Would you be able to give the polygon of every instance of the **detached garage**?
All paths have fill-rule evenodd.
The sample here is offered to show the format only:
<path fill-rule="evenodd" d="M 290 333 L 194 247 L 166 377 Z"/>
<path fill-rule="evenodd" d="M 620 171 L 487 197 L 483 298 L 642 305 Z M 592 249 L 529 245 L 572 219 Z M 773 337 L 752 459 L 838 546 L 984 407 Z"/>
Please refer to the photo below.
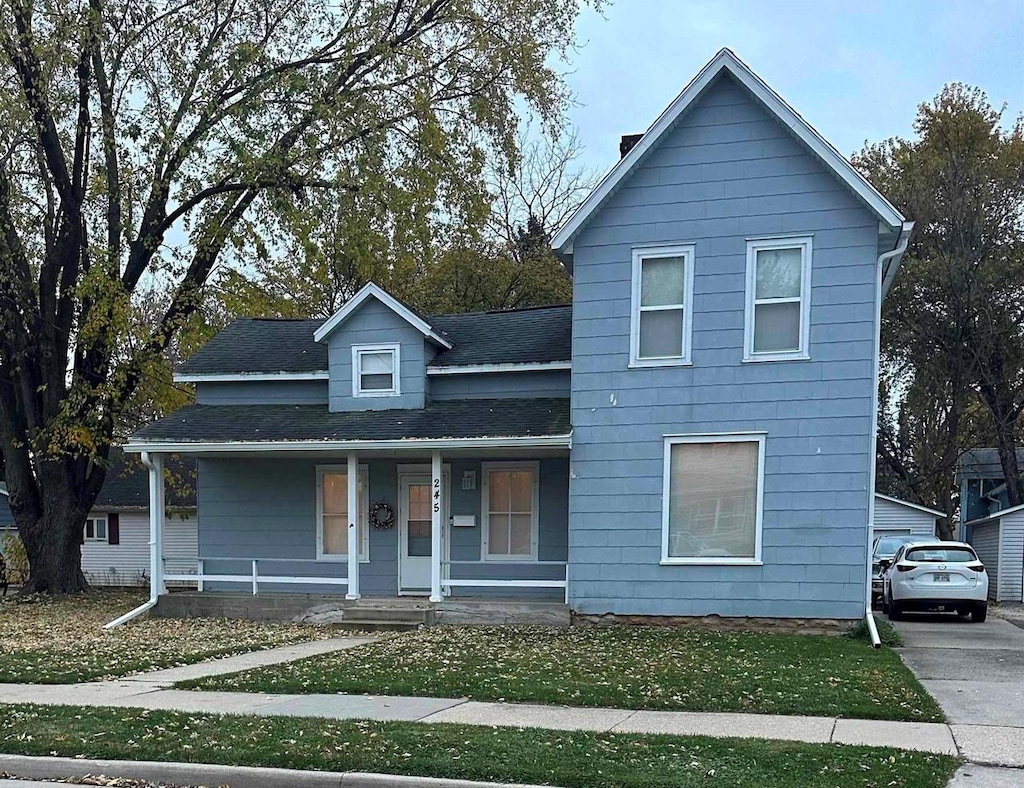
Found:
<path fill-rule="evenodd" d="M 874 526 L 872 536 L 872 544 L 875 538 L 887 536 L 918 535 L 925 539 L 935 538 L 937 518 L 945 517 L 943 513 L 920 505 L 876 493 L 875 500 Z"/>
<path fill-rule="evenodd" d="M 1024 504 L 966 523 L 967 539 L 985 565 L 990 578 L 989 599 L 998 602 L 1024 602 Z"/>

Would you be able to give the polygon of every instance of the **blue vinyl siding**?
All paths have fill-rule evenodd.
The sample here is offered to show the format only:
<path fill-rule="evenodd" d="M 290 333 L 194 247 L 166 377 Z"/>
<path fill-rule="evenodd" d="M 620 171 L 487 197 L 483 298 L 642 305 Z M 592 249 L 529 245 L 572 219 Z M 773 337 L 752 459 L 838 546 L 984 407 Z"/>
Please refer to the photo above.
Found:
<path fill-rule="evenodd" d="M 228 382 L 205 382 L 196 384 L 196 402 L 200 404 L 228 405 L 277 404 L 328 404 L 328 380 L 310 380 L 308 381 L 250 381 Z"/>
<path fill-rule="evenodd" d="M 570 372 L 566 370 L 508 373 L 462 374 L 430 376 L 430 399 L 435 400 L 498 398 L 524 398 L 551 397 L 566 398 L 570 396 Z"/>
<path fill-rule="evenodd" d="M 331 411 L 424 408 L 426 394 L 425 351 L 425 339 L 418 330 L 374 298 L 370 298 L 328 337 L 330 382 L 329 389 L 329 406 Z M 360 344 L 383 344 L 400 343 L 400 395 L 388 397 L 367 397 L 353 398 L 352 393 L 352 346 Z"/>
<path fill-rule="evenodd" d="M 345 465 L 345 457 L 330 459 L 199 459 L 199 556 L 205 559 L 208 573 L 249 574 L 251 558 L 292 560 L 267 562 L 259 569 L 266 574 L 347 577 L 346 562 L 316 560 L 316 466 L 333 464 Z M 565 561 L 567 553 L 568 459 L 546 458 L 540 461 L 539 557 L 540 561 Z M 473 459 L 451 460 L 451 515 L 474 515 L 476 526 L 449 529 L 451 558 L 455 561 L 479 561 L 481 557 L 481 461 Z M 362 595 L 397 595 L 398 526 L 388 530 L 369 528 L 369 562 L 360 563 L 360 588 Z M 452 576 L 493 579 L 562 578 L 565 569 L 560 566 L 513 566 L 492 562 L 452 568 Z M 368 466 L 370 502 L 386 501 L 398 513 L 398 467 L 411 461 L 369 459 L 362 462 Z M 275 587 L 272 583 L 260 583 L 261 590 L 270 591 L 344 594 L 344 586 L 291 585 Z M 481 596 L 505 593 L 494 589 L 458 588 L 453 595 Z M 476 490 L 462 490 L 461 481 L 465 470 L 476 473 Z M 512 589 L 508 593 L 515 596 L 530 595 L 533 589 Z M 561 597 L 563 592 L 538 590 L 536 595 Z M 224 587 L 235 591 L 244 586 L 233 584 Z M 209 560 L 219 557 L 243 561 Z"/>
<path fill-rule="evenodd" d="M 575 610 L 586 613 L 857 618 L 864 610 L 870 463 L 875 271 L 878 223 L 871 213 L 732 79 L 724 75 L 711 85 L 695 107 L 631 175 L 574 241 L 574 300 L 572 401 L 573 443 L 570 503 L 571 598 Z M 660 566 L 664 434 L 766 431 L 762 567 Z M 810 361 L 743 364 L 746 239 L 777 234 L 813 235 Z M 696 245 L 693 310 L 692 367 L 628 369 L 631 259 L 633 246 L 686 243 Z"/>

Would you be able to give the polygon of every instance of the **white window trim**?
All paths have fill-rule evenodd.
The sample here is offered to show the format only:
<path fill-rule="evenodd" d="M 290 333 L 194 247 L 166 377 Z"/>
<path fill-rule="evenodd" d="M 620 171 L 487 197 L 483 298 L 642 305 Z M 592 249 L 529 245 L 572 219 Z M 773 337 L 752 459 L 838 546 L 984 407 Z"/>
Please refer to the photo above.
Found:
<path fill-rule="evenodd" d="M 715 565 L 758 566 L 762 565 L 762 541 L 765 455 L 766 432 L 744 432 L 739 433 L 675 435 L 665 435 L 663 476 L 662 511 L 662 546 L 661 565 Z M 672 446 L 680 444 L 717 443 L 721 442 L 757 442 L 758 448 L 757 486 L 755 525 L 755 546 L 753 558 L 735 558 L 717 557 L 709 558 L 687 557 L 673 557 L 669 555 L 669 518 L 671 487 L 670 471 Z"/>
<path fill-rule="evenodd" d="M 104 535 L 102 538 L 97 536 L 90 537 L 86 535 L 85 524 L 83 524 L 83 541 L 87 543 L 99 543 L 103 544 L 109 542 L 109 522 L 106 514 L 90 514 L 85 520 L 92 520 L 96 522 L 103 522 L 104 526 Z M 94 535 L 96 531 L 94 524 Z"/>
<path fill-rule="evenodd" d="M 481 560 L 489 562 L 534 562 L 538 561 L 540 462 L 536 461 L 521 462 L 509 461 L 481 462 Z M 533 489 L 531 527 L 531 554 L 501 555 L 489 555 L 489 474 L 491 470 L 530 470 L 533 474 Z"/>
<path fill-rule="evenodd" d="M 392 397 L 400 395 L 400 344 L 396 343 L 357 344 L 352 346 L 352 396 L 356 398 L 379 397 Z M 393 384 L 392 389 L 363 391 L 361 387 L 361 371 L 360 358 L 363 353 L 379 353 L 382 352 L 390 352 L 393 356 Z"/>
<path fill-rule="evenodd" d="M 747 240 L 745 321 L 744 325 L 744 351 L 742 362 L 787 361 L 810 360 L 809 345 L 811 302 L 811 276 L 813 252 L 811 236 L 791 236 Z M 799 298 L 756 299 L 756 263 L 758 250 L 799 248 L 801 252 L 801 294 Z M 800 302 L 799 348 L 791 351 L 754 352 L 754 303 L 789 303 Z"/>
<path fill-rule="evenodd" d="M 328 554 L 324 553 L 323 510 L 323 480 L 326 473 L 347 473 L 347 465 L 337 464 L 316 466 L 316 557 L 317 561 L 339 562 L 343 563 L 348 561 L 348 554 Z M 360 563 L 369 563 L 369 517 L 367 512 L 359 512 L 361 516 L 357 526 L 362 530 L 362 540 L 363 548 L 358 557 Z M 368 465 L 360 464 L 358 468 L 359 479 L 367 493 L 366 498 L 369 506 Z"/>
<path fill-rule="evenodd" d="M 679 244 L 663 246 L 634 248 L 632 252 L 632 272 L 630 326 L 630 354 L 629 367 L 690 366 L 692 323 L 692 315 L 695 244 Z M 664 305 L 657 307 L 641 307 L 642 262 L 646 259 L 660 258 L 681 256 L 684 260 L 684 298 L 682 304 Z M 640 311 L 660 311 L 668 309 L 683 309 L 683 319 L 682 356 L 645 358 L 640 358 Z"/>

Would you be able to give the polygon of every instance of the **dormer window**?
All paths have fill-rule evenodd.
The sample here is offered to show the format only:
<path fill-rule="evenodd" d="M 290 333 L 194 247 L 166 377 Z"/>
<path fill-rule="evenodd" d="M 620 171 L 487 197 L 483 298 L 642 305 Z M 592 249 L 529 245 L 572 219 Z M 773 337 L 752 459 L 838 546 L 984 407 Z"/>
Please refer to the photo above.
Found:
<path fill-rule="evenodd" d="M 397 343 L 385 345 L 356 345 L 352 346 L 353 397 L 396 396 L 400 394 L 399 375 L 399 355 L 400 347 Z"/>

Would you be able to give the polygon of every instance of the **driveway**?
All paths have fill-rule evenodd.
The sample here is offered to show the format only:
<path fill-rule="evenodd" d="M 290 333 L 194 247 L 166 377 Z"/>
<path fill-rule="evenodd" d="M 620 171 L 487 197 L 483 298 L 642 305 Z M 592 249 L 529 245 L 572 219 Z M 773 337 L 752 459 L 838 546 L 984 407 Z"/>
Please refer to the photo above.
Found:
<path fill-rule="evenodd" d="M 1024 767 L 1024 629 L 991 615 L 984 624 L 975 624 L 950 615 L 908 615 L 906 620 L 896 624 L 906 646 L 900 650 L 901 657 L 942 707 L 962 755 L 973 762 L 1019 767 Z M 1024 774 L 1020 774 L 1020 784 L 1024 784 Z"/>

